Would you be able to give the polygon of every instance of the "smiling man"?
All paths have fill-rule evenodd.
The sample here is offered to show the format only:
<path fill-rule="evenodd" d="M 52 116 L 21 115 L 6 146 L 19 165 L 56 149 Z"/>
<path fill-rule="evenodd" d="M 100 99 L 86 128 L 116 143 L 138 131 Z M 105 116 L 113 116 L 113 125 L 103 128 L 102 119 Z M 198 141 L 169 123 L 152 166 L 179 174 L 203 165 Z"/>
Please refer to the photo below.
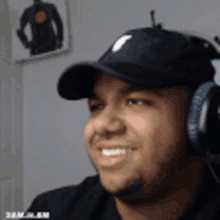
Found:
<path fill-rule="evenodd" d="M 91 160 L 100 177 L 103 187 L 115 197 L 116 206 L 123 219 L 172 219 L 177 219 L 189 208 L 191 204 L 196 198 L 197 188 L 201 181 L 204 174 L 205 165 L 206 161 L 202 157 L 196 156 L 189 162 L 186 157 L 187 147 L 185 139 L 185 127 L 184 123 L 189 91 L 184 87 L 174 87 L 167 89 L 154 90 L 150 92 L 145 89 L 132 89 L 131 84 L 105 73 L 102 73 L 97 76 L 92 95 L 89 99 L 89 105 L 91 113 L 90 119 L 85 129 L 85 137 L 87 149 Z"/>
<path fill-rule="evenodd" d="M 28 211 L 49 211 L 52 219 L 75 219 L 79 220 L 100 219 L 112 220 L 116 219 L 131 220 L 215 220 L 220 219 L 220 187 L 209 171 L 206 158 L 203 154 L 196 150 L 189 141 L 186 123 L 192 96 L 199 86 L 206 82 L 213 82 L 214 72 L 209 55 L 209 49 L 201 41 L 197 42 L 191 37 L 176 32 L 154 28 L 143 28 L 128 31 L 119 37 L 101 58 L 96 62 L 86 62 L 72 65 L 61 76 L 58 83 L 58 92 L 61 97 L 67 100 L 78 100 L 87 97 L 90 116 L 84 130 L 84 137 L 89 157 L 97 173 L 96 176 L 87 177 L 82 183 L 46 192 L 36 197 Z"/>

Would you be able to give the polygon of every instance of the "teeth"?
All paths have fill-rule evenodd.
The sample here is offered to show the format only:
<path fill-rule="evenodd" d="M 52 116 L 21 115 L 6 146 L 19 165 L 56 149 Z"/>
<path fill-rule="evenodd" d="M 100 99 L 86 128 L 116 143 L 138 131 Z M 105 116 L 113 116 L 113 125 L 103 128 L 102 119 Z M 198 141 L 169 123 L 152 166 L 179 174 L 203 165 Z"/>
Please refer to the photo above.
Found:
<path fill-rule="evenodd" d="M 119 151 L 122 151 L 120 152 L 125 154 L 127 152 L 125 151 L 127 150 L 123 149 Z"/>
<path fill-rule="evenodd" d="M 121 149 L 113 150 L 102 149 L 102 154 L 107 156 L 114 155 L 124 154 L 128 152 L 132 152 L 132 149 L 126 150 L 127 149 L 123 149 L 119 150 Z"/>

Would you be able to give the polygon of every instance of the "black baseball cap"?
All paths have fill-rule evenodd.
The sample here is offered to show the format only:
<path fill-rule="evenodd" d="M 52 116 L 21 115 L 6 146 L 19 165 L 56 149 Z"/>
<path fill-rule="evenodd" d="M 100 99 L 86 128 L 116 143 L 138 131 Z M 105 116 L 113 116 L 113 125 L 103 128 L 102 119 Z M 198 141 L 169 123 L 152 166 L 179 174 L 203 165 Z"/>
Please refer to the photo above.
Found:
<path fill-rule="evenodd" d="M 127 31 L 118 37 L 110 47 L 98 61 L 90 62 L 81 62 L 72 65 L 63 72 L 58 82 L 57 89 L 60 96 L 67 100 L 77 100 L 89 97 L 93 86 L 95 77 L 97 73 L 102 72 L 112 75 L 130 83 L 147 88 L 160 88 L 181 85 L 194 89 L 204 82 L 209 81 L 213 81 L 215 70 L 211 63 L 211 59 L 214 58 L 216 51 L 212 44 L 207 40 L 187 34 L 181 32 L 155 28 L 138 28 Z"/>

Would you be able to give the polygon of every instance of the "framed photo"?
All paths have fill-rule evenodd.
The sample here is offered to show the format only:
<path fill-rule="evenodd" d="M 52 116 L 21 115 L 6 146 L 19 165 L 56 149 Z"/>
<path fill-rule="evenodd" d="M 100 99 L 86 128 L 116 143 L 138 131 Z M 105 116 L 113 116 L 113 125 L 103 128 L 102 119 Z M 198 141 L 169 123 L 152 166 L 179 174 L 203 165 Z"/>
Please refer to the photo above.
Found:
<path fill-rule="evenodd" d="M 70 51 L 70 28 L 68 10 L 68 0 L 8 0 L 9 14 L 12 26 L 12 59 L 16 62 L 20 62 L 29 60 L 33 60 L 46 57 L 68 52 Z"/>

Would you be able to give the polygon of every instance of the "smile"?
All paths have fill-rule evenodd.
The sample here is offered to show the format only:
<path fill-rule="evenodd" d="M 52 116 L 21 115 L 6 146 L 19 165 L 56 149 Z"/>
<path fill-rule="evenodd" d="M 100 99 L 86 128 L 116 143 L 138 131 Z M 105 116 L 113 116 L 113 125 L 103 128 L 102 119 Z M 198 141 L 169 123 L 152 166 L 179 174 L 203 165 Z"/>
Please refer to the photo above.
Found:
<path fill-rule="evenodd" d="M 132 164 L 133 160 L 133 156 L 136 154 L 137 150 L 136 148 L 119 148 L 115 149 L 111 148 L 102 148 L 97 151 L 97 162 L 102 168 L 106 168 L 110 169 L 114 168 L 121 168 L 130 161 Z"/>
<path fill-rule="evenodd" d="M 106 156 L 117 155 L 124 154 L 130 152 L 132 152 L 132 148 L 130 149 L 121 149 L 113 150 L 115 149 L 111 150 L 107 149 L 102 149 L 102 154 Z"/>

